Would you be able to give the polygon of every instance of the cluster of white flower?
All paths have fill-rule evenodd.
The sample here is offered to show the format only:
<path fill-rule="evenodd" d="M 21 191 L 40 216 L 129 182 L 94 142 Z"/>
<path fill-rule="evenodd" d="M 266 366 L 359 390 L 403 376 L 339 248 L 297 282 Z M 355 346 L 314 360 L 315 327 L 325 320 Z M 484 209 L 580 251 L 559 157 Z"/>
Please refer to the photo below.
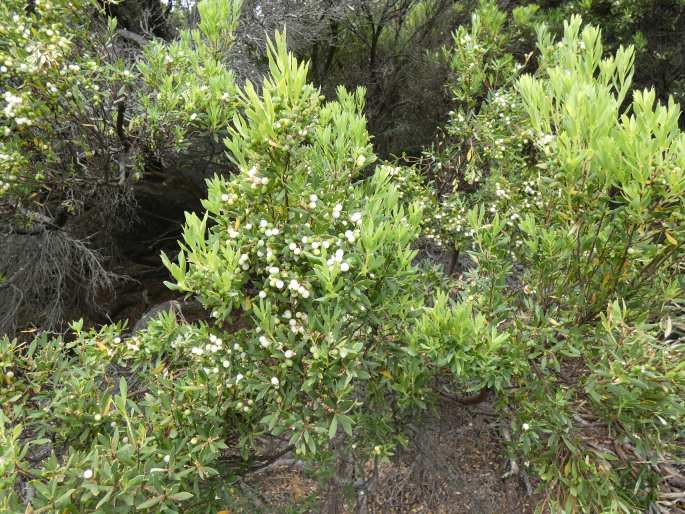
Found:
<path fill-rule="evenodd" d="M 3 96 L 7 104 L 3 110 L 6 117 L 11 118 L 15 117 L 17 109 L 22 105 L 23 101 L 22 97 L 14 94 L 10 91 L 6 91 Z"/>
<path fill-rule="evenodd" d="M 239 266 L 240 264 L 242 270 L 247 271 L 249 268 L 249 255 L 244 253 L 240 255 L 239 262 Z"/>
<path fill-rule="evenodd" d="M 266 186 L 269 182 L 268 177 L 260 176 L 258 170 L 257 166 L 253 166 L 245 172 L 246 178 L 252 189 L 256 189 L 261 186 Z"/>
<path fill-rule="evenodd" d="M 538 139 L 536 140 L 536 144 L 541 148 L 546 149 L 550 144 L 554 142 L 555 136 L 552 134 L 544 134 L 544 133 L 539 135 Z"/>
<path fill-rule="evenodd" d="M 225 193 L 221 195 L 221 200 L 229 205 L 233 205 L 236 199 L 236 195 L 232 194 Z"/>
<path fill-rule="evenodd" d="M 500 183 L 496 181 L 495 186 L 495 194 L 498 199 L 509 199 L 510 197 L 507 191 L 501 187 Z"/>
<path fill-rule="evenodd" d="M 544 202 L 542 198 L 542 194 L 539 190 L 535 189 L 536 184 L 534 180 L 524 182 L 523 192 L 527 195 L 532 198 L 525 197 L 522 202 L 523 209 L 529 209 L 533 207 L 533 202 L 538 208 L 542 208 L 544 206 Z"/>
<path fill-rule="evenodd" d="M 471 35 L 465 32 L 464 32 L 460 35 L 459 39 L 459 43 L 463 45 L 467 45 L 471 43 L 473 39 Z"/>
<path fill-rule="evenodd" d="M 305 299 L 309 298 L 310 294 L 309 290 L 304 286 L 299 283 L 297 279 L 291 279 L 287 289 L 291 290 L 294 293 L 301 295 Z"/>
<path fill-rule="evenodd" d="M 344 249 L 338 248 L 333 256 L 327 260 L 327 264 L 329 268 L 333 268 L 337 265 L 339 265 L 341 271 L 345 272 L 350 269 L 349 263 L 343 261 L 344 253 Z"/>
<path fill-rule="evenodd" d="M 283 318 L 287 319 L 288 326 L 290 330 L 293 334 L 304 334 L 305 325 L 304 325 L 307 320 L 307 315 L 301 312 L 297 312 L 293 318 L 291 310 L 286 310 L 283 314 Z M 282 344 L 279 343 L 278 347 L 281 351 L 283 348 Z M 294 352 L 289 351 L 288 355 L 295 356 Z M 280 324 L 281 320 L 277 318 L 276 320 L 276 324 Z M 287 357 L 287 354 L 285 358 L 293 358 L 291 357 Z"/>

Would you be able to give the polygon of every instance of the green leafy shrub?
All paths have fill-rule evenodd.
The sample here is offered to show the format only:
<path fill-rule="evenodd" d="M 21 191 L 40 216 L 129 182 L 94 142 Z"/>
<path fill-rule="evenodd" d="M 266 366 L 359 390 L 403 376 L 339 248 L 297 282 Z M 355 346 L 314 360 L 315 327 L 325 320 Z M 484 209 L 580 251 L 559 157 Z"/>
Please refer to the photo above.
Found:
<path fill-rule="evenodd" d="M 507 338 L 506 349 L 481 344 L 473 357 L 471 342 L 455 336 L 453 354 L 460 360 L 451 368 L 464 385 L 491 386 L 500 393 L 500 406 L 513 414 L 514 448 L 545 482 L 546 498 L 539 508 L 562 512 L 634 512 L 667 502 L 665 472 L 668 460 L 676 457 L 683 419 L 685 375 L 682 368 L 682 342 L 665 338 L 660 325 L 682 319 L 683 206 L 685 137 L 678 127 L 679 107 L 672 101 L 667 105 L 657 104 L 652 90 L 634 92 L 627 103 L 633 72 L 633 48 L 622 48 L 605 58 L 599 30 L 574 17 L 566 23 L 563 37 L 557 44 L 544 27 L 538 31 L 539 69 L 535 75 L 524 75 L 502 95 L 517 98 L 519 128 L 509 134 L 518 141 L 505 151 L 510 165 L 489 168 L 478 190 L 461 198 L 466 209 L 464 235 L 458 244 L 474 262 L 461 276 L 462 295 Z M 471 365 L 486 372 L 474 382 L 468 370 Z M 446 317 L 436 310 L 436 323 Z"/>
<path fill-rule="evenodd" d="M 119 334 L 121 327 L 108 327 L 97 333 L 81 332 L 77 326 L 77 339 L 71 342 L 41 336 L 27 346 L 4 339 L 1 344 L 4 385 L 2 392 L 3 408 L 0 422 L 4 456 L 0 487 L 3 512 L 23 512 L 22 504 L 30 504 L 34 512 L 67 511 L 130 512 L 134 510 L 164 512 L 188 511 L 212 503 L 217 495 L 225 499 L 227 492 L 219 486 L 209 492 L 213 478 L 219 473 L 215 468 L 225 444 L 220 436 L 221 417 L 210 391 L 218 385 L 200 369 L 186 367 L 187 362 L 179 358 L 174 366 L 139 349 L 145 339 L 131 339 L 124 344 Z M 161 318 L 156 328 L 173 341 L 187 341 L 190 336 L 186 327 L 178 326 L 173 318 Z M 206 501 L 199 492 L 201 485 L 209 495 Z"/>
<path fill-rule="evenodd" d="M 206 0 L 197 4 L 200 19 L 196 28 L 181 31 L 177 40 L 170 43 L 153 41 L 143 48 L 143 56 L 137 67 L 144 93 L 136 101 L 140 104 L 138 116 L 130 122 L 146 141 L 147 147 L 162 157 L 165 153 L 185 151 L 200 138 L 207 138 L 219 145 L 226 134 L 226 130 L 239 104 L 237 98 L 238 88 L 228 60 L 235 38 L 242 2 L 237 0 L 226 1 Z"/>
<path fill-rule="evenodd" d="M 142 177 L 143 151 L 160 151 L 160 146 L 176 148 L 195 131 L 216 132 L 225 127 L 235 111 L 236 80 L 224 61 L 231 46 L 241 6 L 239 1 L 222 2 L 206 0 L 197 5 L 201 20 L 196 29 L 181 31 L 177 42 L 143 42 L 143 55 L 138 64 L 127 52 L 114 18 L 104 23 L 104 14 L 98 3 L 90 0 L 75 2 L 35 2 L 34 12 L 25 10 L 25 2 L 16 1 L 3 4 L 0 21 L 5 37 L 0 56 L 3 63 L 4 129 L 1 191 L 12 200 L 24 200 L 31 193 L 60 189 L 64 195 L 57 200 L 83 201 L 95 183 L 101 187 L 117 186 L 121 188 Z M 74 198 L 74 189 L 82 193 Z M 70 205 L 71 210 L 77 210 L 78 205 Z"/>
<path fill-rule="evenodd" d="M 196 7 L 201 18 L 196 28 L 181 30 L 177 42 L 149 41 L 138 36 L 132 49 L 129 32 L 118 29 L 116 19 L 105 19 L 106 2 L 36 2 L 34 11 L 25 10 L 26 1 L 5 2 L 0 9 L 0 28 L 3 38 L 0 48 L 3 132 L 0 142 L 0 230 L 12 235 L 7 252 L 0 255 L 0 269 L 8 278 L 0 303 L 0 330 L 10 333 L 28 320 L 43 328 L 60 328 L 76 297 L 101 298 L 114 282 L 109 257 L 122 252 L 119 238 L 146 209 L 145 202 L 161 189 L 191 200 L 195 194 L 199 205 L 204 177 L 216 172 L 231 173 L 221 142 L 238 106 L 236 80 L 228 62 L 241 5 L 239 1 L 202 0 Z M 19 265 L 15 257 L 25 246 L 32 257 Z M 208 171 L 187 168 L 189 159 L 202 161 Z M 44 276 L 51 277 L 54 286 L 45 286 Z M 108 249 L 96 252 L 95 244 Z"/>
<path fill-rule="evenodd" d="M 505 175 L 505 170 L 515 170 L 525 165 L 523 150 L 532 138 L 532 133 L 524 118 L 521 98 L 510 88 L 526 68 L 530 55 L 532 26 L 536 12 L 535 6 L 517 8 L 509 15 L 499 10 L 494 2 L 482 1 L 472 15 L 470 24 L 460 26 L 452 33 L 453 45 L 443 49 L 440 59 L 447 63 L 450 72 L 447 87 L 453 100 L 453 109 L 448 114 L 448 121 L 436 143 L 424 151 L 413 167 L 399 169 L 398 185 L 408 198 L 420 198 L 424 209 L 422 233 L 426 240 L 441 249 L 453 252 L 446 272 L 452 273 L 469 229 L 466 217 L 468 205 L 461 193 L 477 191 L 492 169 Z"/>
<path fill-rule="evenodd" d="M 358 457 L 361 464 L 372 453 L 383 454 L 392 448 L 399 429 L 391 420 L 409 407 L 423 405 L 424 387 L 422 361 L 406 347 L 402 333 L 423 304 L 411 244 L 417 235 L 420 211 L 413 205 L 403 209 L 398 191 L 390 185 L 390 171 L 381 165 L 369 179 L 361 180 L 360 172 L 374 160 L 362 115 L 363 91 L 352 94 L 340 88 L 337 101 L 324 103 L 317 90 L 306 82 L 307 67 L 287 55 L 283 43 L 271 48 L 270 73 L 259 95 L 249 83 L 244 92 L 245 115 L 237 117 L 226 144 L 241 173 L 229 180 L 217 177 L 210 182 L 206 218 L 188 216 L 178 265 L 166 261 L 180 291 L 195 293 L 219 323 L 232 322 L 240 327 L 232 336 L 236 348 L 222 352 L 228 390 L 226 402 L 243 449 L 251 450 L 257 435 L 286 436 L 300 455 L 330 459 L 331 440 L 345 440 L 345 451 Z M 215 361 L 217 356 L 200 354 L 197 359 Z"/>

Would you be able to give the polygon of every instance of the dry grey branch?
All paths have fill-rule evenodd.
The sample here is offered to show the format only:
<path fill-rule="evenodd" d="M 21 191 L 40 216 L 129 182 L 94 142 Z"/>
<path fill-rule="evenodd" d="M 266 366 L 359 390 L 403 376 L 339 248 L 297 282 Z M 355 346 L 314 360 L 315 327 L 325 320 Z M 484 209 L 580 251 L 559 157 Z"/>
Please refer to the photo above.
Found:
<path fill-rule="evenodd" d="M 24 234 L 4 233 L 4 243 L 0 251 L 0 272 L 5 280 L 0 286 L 0 333 L 11 334 L 17 329 L 17 319 L 28 320 L 34 326 L 51 330 L 60 328 L 68 308 L 77 305 L 96 307 L 98 295 L 111 289 L 115 281 L 122 278 L 104 268 L 102 255 L 88 245 L 87 241 L 77 239 L 60 230 L 43 230 L 36 233 Z"/>

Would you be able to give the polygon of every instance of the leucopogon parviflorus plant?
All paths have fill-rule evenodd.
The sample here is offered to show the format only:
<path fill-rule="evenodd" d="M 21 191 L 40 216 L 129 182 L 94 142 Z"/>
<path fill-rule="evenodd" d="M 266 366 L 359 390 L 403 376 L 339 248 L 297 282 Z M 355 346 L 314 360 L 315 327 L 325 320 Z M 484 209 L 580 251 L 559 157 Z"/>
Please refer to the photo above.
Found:
<path fill-rule="evenodd" d="M 243 94 L 244 113 L 236 117 L 226 145 L 240 172 L 231 178 L 217 177 L 210 181 L 205 216 L 188 215 L 177 263 L 164 259 L 175 281 L 170 287 L 197 297 L 212 314 L 214 335 L 232 343 L 218 346 L 211 341 L 187 348 L 189 360 L 221 376 L 219 398 L 230 426 L 239 434 L 240 447 L 248 453 L 261 437 L 280 438 L 300 456 L 338 467 L 337 459 L 353 457 L 358 475 L 370 458 L 388 455 L 401 437 L 400 415 L 424 404 L 426 368 L 418 352 L 412 350 L 404 336 L 409 322 L 418 315 L 423 304 L 412 246 L 419 230 L 420 212 L 416 205 L 402 206 L 398 190 L 391 185 L 391 170 L 384 165 L 368 172 L 368 165 L 375 160 L 362 113 L 363 90 L 351 93 L 341 88 L 335 101 L 324 102 L 318 90 L 307 82 L 307 67 L 288 54 L 282 37 L 269 47 L 269 75 L 260 94 L 248 83 Z"/>

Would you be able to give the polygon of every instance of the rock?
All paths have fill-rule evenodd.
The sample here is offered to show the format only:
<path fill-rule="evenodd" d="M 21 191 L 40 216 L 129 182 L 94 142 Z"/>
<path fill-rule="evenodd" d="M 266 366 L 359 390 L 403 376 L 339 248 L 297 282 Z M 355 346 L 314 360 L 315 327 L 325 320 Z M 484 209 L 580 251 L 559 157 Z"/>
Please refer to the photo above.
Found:
<path fill-rule="evenodd" d="M 201 305 L 197 300 L 186 301 L 170 300 L 154 306 L 143 314 L 141 318 L 136 323 L 133 328 L 133 335 L 145 329 L 150 322 L 162 312 L 173 312 L 178 320 L 186 321 L 187 318 L 197 319 L 202 317 L 203 310 Z"/>

